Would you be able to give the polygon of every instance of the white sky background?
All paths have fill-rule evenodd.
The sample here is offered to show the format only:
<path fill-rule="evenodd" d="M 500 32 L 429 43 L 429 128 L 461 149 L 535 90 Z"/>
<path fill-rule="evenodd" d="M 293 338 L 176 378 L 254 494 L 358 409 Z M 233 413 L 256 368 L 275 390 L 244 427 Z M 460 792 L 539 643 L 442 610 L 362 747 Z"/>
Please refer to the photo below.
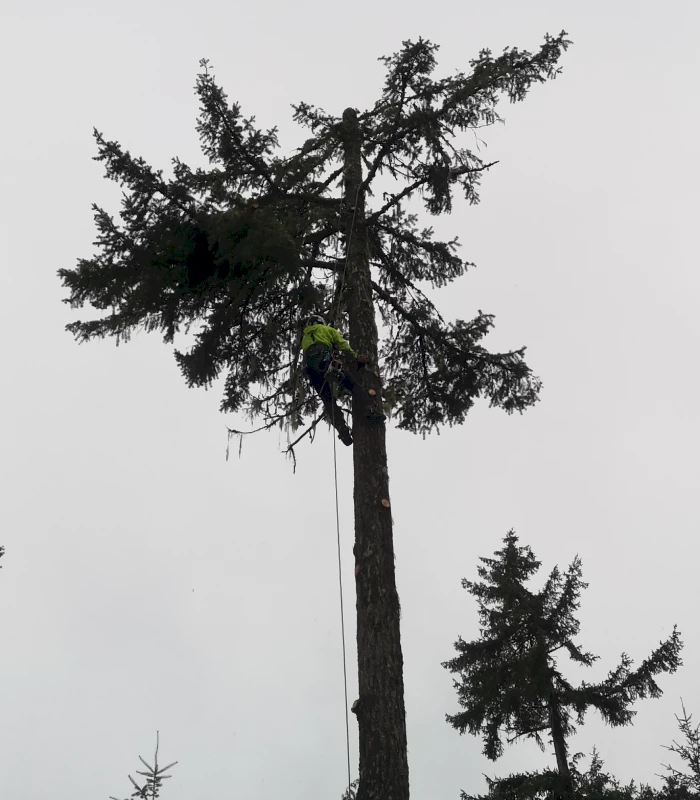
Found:
<path fill-rule="evenodd" d="M 388 443 L 402 626 L 412 797 L 457 799 L 460 791 L 485 791 L 483 776 L 554 764 L 532 744 L 516 745 L 495 765 L 481 757 L 481 741 L 456 734 L 443 719 L 459 707 L 443 661 L 453 656 L 453 640 L 477 636 L 476 605 L 459 584 L 513 527 L 549 568 L 581 554 L 589 587 L 580 612 L 583 645 L 603 657 L 587 678 L 602 679 L 624 649 L 638 662 L 678 623 L 686 645 L 682 670 L 661 680 L 665 697 L 639 703 L 635 727 L 611 731 L 592 715 L 571 746 L 587 752 L 596 743 L 611 771 L 626 780 L 654 781 L 674 735 L 681 697 L 700 716 L 698 605 L 698 292 L 697 245 L 699 7 L 696 2 L 467 2 L 245 3 L 57 3 L 5 0 L 3 6 L 0 246 L 3 441 L 0 543 L 8 548 L 0 575 L 1 651 L 0 796 L 16 799 L 127 797 L 138 754 L 149 757 L 159 728 L 164 760 L 180 760 L 163 798 L 339 798 L 345 786 L 345 737 L 330 433 L 301 448 L 297 475 L 279 451 L 278 433 L 246 439 L 241 457 L 225 462 L 225 421 L 217 410 L 222 391 L 188 390 L 171 353 L 155 335 L 142 334 L 118 350 L 112 341 L 77 346 L 63 326 L 80 315 L 64 305 L 56 270 L 93 253 L 92 201 L 117 210 L 120 192 L 93 160 L 92 126 L 167 171 L 172 155 L 199 164 L 194 87 L 200 57 L 210 57 L 219 83 L 265 128 L 278 124 L 284 154 L 307 136 L 292 123 L 289 103 L 304 100 L 339 115 L 348 104 L 366 109 L 380 93 L 385 68 L 375 59 L 422 35 L 440 44 L 438 76 L 464 70 L 482 47 L 538 49 L 546 32 L 568 31 L 575 44 L 563 58 L 564 74 L 515 106 L 502 105 L 507 124 L 484 132 L 488 158 L 501 161 L 484 179 L 480 207 L 458 203 L 452 216 L 433 222 L 446 239 L 458 234 L 477 269 L 439 295 L 445 316 L 471 319 L 479 308 L 496 314 L 496 329 L 486 342 L 494 351 L 528 345 L 528 362 L 546 383 L 538 407 L 514 418 L 480 403 L 463 426 L 425 440 L 389 427 Z M 350 701 L 356 696 L 352 538 L 351 451 L 339 447 Z M 353 779 L 357 764 L 356 721 L 351 717 Z"/>

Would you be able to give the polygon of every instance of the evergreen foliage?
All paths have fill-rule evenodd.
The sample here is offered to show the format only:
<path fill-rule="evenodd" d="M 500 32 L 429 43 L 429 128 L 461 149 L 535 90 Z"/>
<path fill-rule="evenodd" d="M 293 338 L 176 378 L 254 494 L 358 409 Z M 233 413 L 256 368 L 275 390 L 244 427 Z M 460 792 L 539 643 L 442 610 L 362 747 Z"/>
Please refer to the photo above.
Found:
<path fill-rule="evenodd" d="M 612 775 L 604 771 L 604 762 L 594 748 L 588 769 L 584 772 L 579 769 L 579 762 L 583 757 L 583 753 L 577 753 L 572 759 L 571 778 L 574 789 L 571 795 L 576 800 L 662 800 L 662 795 L 658 790 L 643 784 L 638 786 L 633 780 L 628 784 L 623 784 Z M 461 792 L 461 800 L 520 800 L 554 800 L 562 795 L 561 776 L 554 770 L 544 770 L 539 772 L 518 773 L 502 779 L 492 779 L 487 777 L 488 791 L 487 795 L 471 795 Z"/>
<path fill-rule="evenodd" d="M 544 749 L 543 734 L 551 735 L 556 751 L 558 738 L 565 759 L 565 742 L 575 731 L 589 709 L 597 710 L 606 723 L 616 727 L 630 724 L 635 713 L 630 706 L 639 698 L 658 697 L 663 694 L 655 679 L 661 673 L 674 673 L 681 664 L 680 654 L 682 643 L 677 629 L 634 670 L 629 656 L 623 652 L 619 665 L 602 682 L 573 684 L 562 674 L 556 655 L 564 652 L 576 663 L 591 667 L 598 657 L 584 650 L 575 642 L 580 626 L 575 614 L 580 605 L 580 592 L 588 586 L 582 580 L 581 560 L 577 557 L 563 574 L 556 566 L 540 591 L 531 591 L 526 584 L 542 566 L 529 547 L 518 546 L 518 537 L 511 530 L 504 540 L 504 547 L 495 553 L 495 558 L 482 558 L 478 568 L 479 582 L 463 581 L 463 585 L 478 601 L 481 636 L 475 641 L 467 642 L 460 637 L 454 646 L 459 655 L 442 665 L 460 678 L 454 682 L 462 712 L 447 716 L 447 721 L 462 734 L 482 735 L 485 755 L 494 761 L 503 753 L 503 735 L 510 743 L 521 737 L 532 738 Z M 559 773 L 567 771 L 558 764 Z"/>
<path fill-rule="evenodd" d="M 470 795 L 464 792 L 460 793 L 462 800 L 536 800 L 552 800 L 562 794 L 561 787 L 561 778 L 557 772 L 552 770 L 513 774 L 506 778 L 498 779 L 486 778 L 489 793 L 485 795 Z M 585 772 L 579 771 L 579 763 L 584 754 L 577 753 L 572 760 L 571 776 L 574 787 L 573 797 L 582 800 L 634 800 L 639 797 L 639 790 L 633 782 L 622 786 L 618 780 L 603 770 L 604 763 L 594 748 L 589 767 Z M 640 789 L 647 790 L 648 786 Z M 651 800 L 650 796 L 644 800 Z"/>
<path fill-rule="evenodd" d="M 663 782 L 660 788 L 633 781 L 624 784 L 605 770 L 603 759 L 594 747 L 588 768 L 584 773 L 579 766 L 583 753 L 573 755 L 571 769 L 572 797 L 576 800 L 698 800 L 700 793 L 698 789 L 698 766 L 694 754 L 697 746 L 693 744 L 700 731 L 690 727 L 690 718 L 683 708 L 683 717 L 677 717 L 679 727 L 687 743 L 666 748 L 680 755 L 682 760 L 689 769 L 689 773 L 667 766 L 669 773 L 663 777 Z M 558 773 L 552 770 L 512 774 L 506 778 L 496 779 L 486 777 L 488 791 L 487 795 L 471 795 L 461 791 L 461 800 L 553 800 L 562 794 L 562 780 Z"/>
<path fill-rule="evenodd" d="M 668 772 L 660 789 L 633 781 L 624 785 L 616 778 L 604 770 L 604 762 L 594 747 L 588 768 L 585 772 L 578 767 L 584 754 L 578 753 L 572 757 L 571 774 L 574 800 L 697 800 L 700 796 L 700 725 L 692 727 L 692 719 L 683 705 L 683 717 L 675 717 L 685 741 L 682 745 L 676 742 L 666 749 L 679 755 L 689 773 L 667 765 Z M 561 794 L 561 778 L 555 770 L 512 774 L 506 778 L 491 778 L 486 776 L 488 791 L 486 795 L 472 795 L 461 791 L 461 800 L 552 800 Z M 174 762 L 165 767 L 158 767 L 158 747 L 157 743 L 153 768 L 141 758 L 148 771 L 136 771 L 147 779 L 142 785 L 129 775 L 134 791 L 130 797 L 146 799 L 159 797 L 163 779 L 170 777 L 164 773 L 178 762 Z M 357 795 L 358 779 L 343 794 L 341 800 L 354 800 Z M 0 558 L 4 552 L 4 548 L 0 547 Z"/>
<path fill-rule="evenodd" d="M 159 743 L 159 734 L 157 731 L 157 736 L 156 747 L 153 762 L 153 766 L 149 765 L 140 755 L 139 759 L 146 768 L 146 770 L 137 770 L 136 774 L 145 777 L 145 781 L 139 782 L 130 775 L 128 777 L 134 789 L 130 797 L 140 800 L 154 800 L 160 797 L 160 792 L 163 780 L 170 778 L 170 775 L 164 774 L 179 762 L 173 762 L 163 767 L 159 767 L 158 761 Z M 118 798 L 111 796 L 109 800 L 118 800 Z"/>
<path fill-rule="evenodd" d="M 295 429 L 316 409 L 317 400 L 298 379 L 299 322 L 310 310 L 321 311 L 339 326 L 345 323 L 342 251 L 347 247 L 347 219 L 355 199 L 331 193 L 342 180 L 344 120 L 302 102 L 294 107 L 294 120 L 311 130 L 311 138 L 289 159 L 278 155 L 277 129 L 261 130 L 219 88 L 205 59 L 195 87 L 201 105 L 197 128 L 209 169 L 193 169 L 175 157 L 170 178 L 94 130 L 98 153 L 107 177 L 124 188 L 119 222 L 104 209 L 93 206 L 97 232 L 97 254 L 58 271 L 72 308 L 91 305 L 97 318 L 75 321 L 66 326 L 80 342 L 107 336 L 125 342 L 135 330 L 159 331 L 169 345 L 179 332 L 195 331 L 197 341 L 187 352 L 174 351 L 188 386 L 206 386 L 224 373 L 223 411 L 262 415 L 266 428 L 289 420 Z M 517 103 L 536 84 L 557 77 L 559 57 L 569 44 L 565 33 L 547 37 L 537 53 L 508 48 L 498 58 L 485 49 L 470 64 L 471 72 L 434 80 L 437 47 L 426 40 L 406 41 L 399 52 L 381 59 L 388 70 L 381 98 L 360 118 L 366 175 L 359 190 L 371 197 L 377 176 L 388 175 L 400 185 L 368 211 L 367 222 L 375 302 L 386 328 L 381 353 L 385 400 L 403 429 L 425 433 L 443 424 L 460 423 L 479 396 L 510 413 L 535 404 L 542 384 L 524 361 L 524 348 L 490 354 L 481 343 L 494 324 L 493 315 L 480 312 L 473 320 L 445 321 L 424 291 L 425 286 L 442 287 L 462 276 L 471 264 L 457 256 L 458 240 L 438 241 L 403 204 L 420 195 L 429 214 L 450 213 L 456 189 L 471 203 L 477 203 L 481 173 L 489 167 L 476 153 L 455 143 L 457 134 L 500 121 L 497 106 L 501 96 Z"/>
<path fill-rule="evenodd" d="M 676 742 L 665 748 L 680 757 L 688 771 L 679 770 L 670 765 L 665 766 L 670 774 L 666 780 L 673 783 L 680 790 L 684 790 L 696 797 L 700 796 L 700 724 L 692 727 L 692 716 L 687 713 L 684 705 L 682 705 L 682 716 L 675 716 L 684 739 L 682 743 Z"/>

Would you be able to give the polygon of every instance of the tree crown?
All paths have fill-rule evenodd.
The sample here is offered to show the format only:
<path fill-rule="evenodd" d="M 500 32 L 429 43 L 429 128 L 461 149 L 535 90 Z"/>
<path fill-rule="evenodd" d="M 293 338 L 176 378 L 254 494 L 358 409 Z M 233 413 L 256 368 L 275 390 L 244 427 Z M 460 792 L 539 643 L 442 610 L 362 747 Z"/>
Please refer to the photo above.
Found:
<path fill-rule="evenodd" d="M 661 673 L 673 673 L 681 664 L 680 654 L 682 643 L 677 629 L 634 670 L 629 656 L 623 652 L 619 665 L 600 683 L 575 686 L 564 676 L 558 665 L 557 654 L 563 651 L 574 661 L 586 667 L 592 666 L 599 657 L 582 649 L 574 640 L 581 626 L 574 613 L 580 608 L 580 594 L 588 585 L 582 581 L 582 560 L 577 556 L 564 573 L 554 566 L 541 590 L 532 592 L 526 585 L 542 566 L 528 546 L 520 546 L 516 534 L 511 530 L 504 539 L 504 547 L 495 553 L 495 558 L 482 558 L 478 570 L 479 582 L 463 581 L 463 587 L 478 600 L 481 635 L 469 643 L 460 637 L 454 646 L 459 655 L 442 665 L 460 679 L 454 682 L 462 712 L 447 716 L 447 721 L 461 733 L 469 732 L 483 737 L 485 755 L 495 761 L 503 752 L 503 733 L 511 743 L 521 737 L 533 738 L 543 748 L 542 734 L 551 730 L 551 709 L 555 706 L 566 738 L 575 732 L 573 717 L 581 725 L 587 711 L 592 708 L 598 711 L 606 723 L 615 726 L 630 724 L 635 713 L 630 707 L 637 698 L 658 697 L 663 693 L 654 678 Z"/>
<path fill-rule="evenodd" d="M 434 80 L 437 46 L 426 40 L 406 41 L 399 52 L 381 59 L 388 70 L 382 93 L 374 106 L 358 115 L 365 174 L 356 199 L 330 194 L 342 178 L 342 157 L 349 133 L 346 121 L 302 102 L 294 106 L 294 120 L 311 130 L 311 137 L 289 158 L 279 157 L 277 129 L 260 130 L 217 84 L 205 59 L 195 87 L 201 106 L 197 126 L 209 169 L 193 169 L 174 157 L 170 179 L 95 130 L 98 153 L 107 177 L 124 188 L 119 223 L 103 209 L 94 205 L 98 254 L 58 273 L 74 309 L 89 304 L 101 314 L 95 319 L 71 322 L 67 327 L 80 342 L 108 335 L 125 342 L 136 328 L 161 332 L 166 343 L 195 327 L 195 345 L 187 352 L 174 352 L 188 386 L 206 386 L 225 373 L 222 410 L 262 415 L 267 427 L 288 420 L 297 428 L 317 406 L 298 379 L 299 322 L 310 310 L 321 311 L 340 326 L 345 320 L 342 249 L 347 249 L 354 210 L 372 196 L 379 175 L 389 176 L 402 186 L 368 210 L 364 220 L 373 275 L 373 297 L 385 326 L 380 352 L 386 400 L 402 428 L 425 433 L 440 425 L 461 423 L 478 396 L 509 412 L 522 411 L 536 402 L 541 384 L 524 361 L 524 349 L 490 354 L 480 342 L 494 325 L 493 315 L 480 312 L 472 321 L 445 321 L 422 287 L 441 287 L 464 274 L 470 264 L 457 255 L 458 240 L 438 241 L 404 205 L 420 195 L 429 214 L 449 213 L 455 189 L 476 204 L 481 175 L 489 166 L 474 151 L 454 145 L 456 134 L 495 123 L 499 98 L 521 101 L 533 85 L 557 77 L 559 57 L 569 44 L 564 31 L 533 53 L 510 48 L 496 58 L 486 49 L 470 62 L 471 72 Z"/>

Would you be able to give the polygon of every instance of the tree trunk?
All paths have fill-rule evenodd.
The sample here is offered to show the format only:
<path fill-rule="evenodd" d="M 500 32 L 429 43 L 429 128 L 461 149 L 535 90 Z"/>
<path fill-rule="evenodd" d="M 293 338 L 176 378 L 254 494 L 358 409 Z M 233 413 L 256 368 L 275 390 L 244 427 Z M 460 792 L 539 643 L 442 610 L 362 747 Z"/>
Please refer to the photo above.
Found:
<path fill-rule="evenodd" d="M 359 778 L 358 800 L 409 800 L 407 745 L 403 679 L 403 661 L 400 640 L 400 608 L 395 579 L 392 519 L 389 498 L 385 423 L 368 419 L 368 414 L 381 410 L 381 382 L 378 366 L 378 338 L 372 292 L 364 198 L 358 189 L 362 181 L 361 138 L 357 115 L 354 109 L 347 109 L 343 115 L 345 131 L 345 171 L 344 176 L 348 242 L 346 285 L 350 343 L 356 352 L 369 356 L 369 365 L 358 371 L 352 411 L 353 427 L 355 544 L 358 671 L 359 675 L 359 701 L 353 708 L 359 724 Z"/>
<path fill-rule="evenodd" d="M 551 733 L 557 762 L 557 770 L 563 781 L 565 795 L 570 795 L 571 791 L 571 779 L 567 756 L 567 748 L 559 713 L 559 709 L 553 693 L 549 697 L 549 708 Z"/>

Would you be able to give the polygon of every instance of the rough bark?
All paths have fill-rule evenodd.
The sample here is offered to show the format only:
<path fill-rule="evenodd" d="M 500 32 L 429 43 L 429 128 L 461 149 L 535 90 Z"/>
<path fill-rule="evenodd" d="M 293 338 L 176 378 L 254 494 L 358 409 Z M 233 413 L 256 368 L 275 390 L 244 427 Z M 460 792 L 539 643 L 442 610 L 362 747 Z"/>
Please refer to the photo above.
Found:
<path fill-rule="evenodd" d="M 369 364 L 358 372 L 353 402 L 355 554 L 359 699 L 353 708 L 359 724 L 359 777 L 358 800 L 409 800 L 409 787 L 402 654 L 400 640 L 400 606 L 395 580 L 394 554 L 387 465 L 385 424 L 367 418 L 372 412 L 381 411 L 381 380 L 378 367 L 378 337 L 372 291 L 364 197 L 358 191 L 362 181 L 361 143 L 357 114 L 352 108 L 343 113 L 345 133 L 345 167 L 344 178 L 348 232 L 348 255 L 346 283 L 350 341 L 356 352 L 369 356 Z M 353 214 L 354 226 L 350 236 Z"/>

